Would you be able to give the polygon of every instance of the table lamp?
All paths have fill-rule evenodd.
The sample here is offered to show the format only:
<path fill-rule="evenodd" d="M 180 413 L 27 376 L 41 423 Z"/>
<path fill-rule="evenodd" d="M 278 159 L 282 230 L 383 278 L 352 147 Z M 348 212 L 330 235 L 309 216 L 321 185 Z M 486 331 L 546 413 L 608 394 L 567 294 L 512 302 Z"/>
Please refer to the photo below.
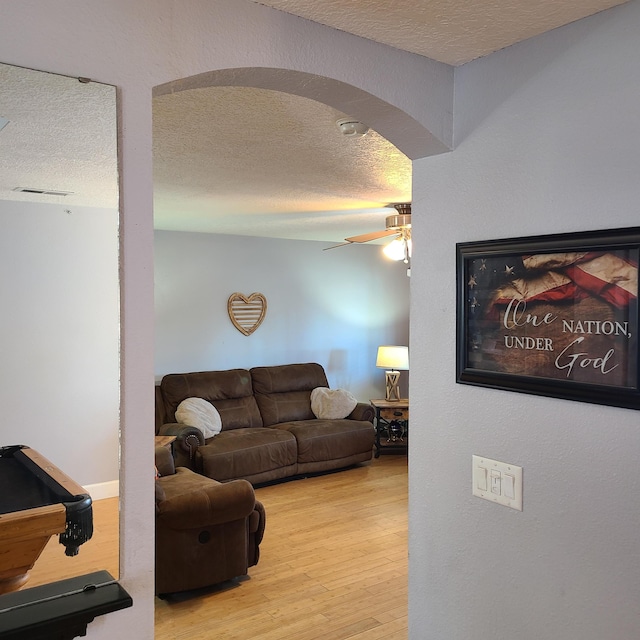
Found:
<path fill-rule="evenodd" d="M 401 399 L 398 385 L 400 374 L 400 370 L 409 370 L 408 346 L 394 346 L 386 345 L 384 346 L 379 346 L 377 354 L 376 367 L 386 369 L 385 373 L 386 393 L 385 399 L 388 401 L 398 401 Z"/>

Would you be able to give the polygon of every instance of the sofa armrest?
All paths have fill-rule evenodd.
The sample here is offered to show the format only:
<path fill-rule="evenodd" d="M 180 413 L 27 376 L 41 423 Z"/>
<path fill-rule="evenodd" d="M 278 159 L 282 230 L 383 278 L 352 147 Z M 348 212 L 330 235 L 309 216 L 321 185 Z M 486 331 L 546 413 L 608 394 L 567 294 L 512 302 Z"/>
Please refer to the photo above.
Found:
<path fill-rule="evenodd" d="M 198 447 L 205 444 L 205 440 L 201 431 L 195 427 L 190 426 L 178 423 L 168 423 L 161 426 L 157 435 L 175 435 L 176 439 L 173 444 L 173 450 L 176 463 L 177 466 L 185 466 L 193 469 L 195 454 Z"/>
<path fill-rule="evenodd" d="M 173 529 L 180 530 L 200 528 L 222 524 L 245 518 L 253 513 L 256 502 L 253 487 L 247 480 L 235 480 L 227 483 L 218 483 L 214 481 L 199 488 L 194 488 L 185 492 L 166 499 L 158 504 L 157 517 L 165 525 Z M 177 468 L 176 475 L 167 478 L 167 482 L 180 481 L 180 475 L 193 473 L 186 469 Z"/>
<path fill-rule="evenodd" d="M 365 403 L 359 402 L 349 416 L 347 416 L 347 419 L 351 419 L 371 422 L 373 424 L 374 419 L 375 415 L 375 411 L 372 405 Z"/>

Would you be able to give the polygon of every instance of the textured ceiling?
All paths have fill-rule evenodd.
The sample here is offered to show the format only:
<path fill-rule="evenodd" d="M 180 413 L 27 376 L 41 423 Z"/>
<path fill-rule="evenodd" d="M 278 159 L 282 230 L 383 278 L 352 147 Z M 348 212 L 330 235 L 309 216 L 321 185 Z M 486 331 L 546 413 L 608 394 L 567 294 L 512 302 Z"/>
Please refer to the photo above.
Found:
<path fill-rule="evenodd" d="M 0 64 L 0 117 L 9 121 L 0 132 L 0 199 L 112 208 L 118 208 L 117 139 L 115 108 L 115 89 L 111 86 L 95 83 L 85 83 L 73 78 Z M 66 196 L 39 195 L 13 191 L 17 188 L 29 188 L 73 192 Z"/>
<path fill-rule="evenodd" d="M 315 101 L 282 92 L 236 86 L 196 87 L 154 97 L 154 208 L 157 228 L 340 242 L 345 237 L 382 230 L 391 203 L 411 200 L 411 161 L 374 130 L 360 139 L 341 136 L 335 120 L 350 115 Z M 0 199 L 23 200 L 117 208 L 116 131 L 114 88 L 0 64 L 0 127 L 3 118 L 10 121 L 0 132 Z M 259 3 L 351 33 L 454 65 L 471 60 L 535 35 L 624 2 L 611 0 L 325 0 L 276 0 Z M 18 186 L 75 192 L 69 196 L 38 196 L 12 191 Z"/>
<path fill-rule="evenodd" d="M 316 101 L 275 91 L 241 87 L 206 87 L 158 96 L 154 100 L 154 149 L 155 219 L 157 228 L 255 235 L 262 234 L 288 238 L 309 237 L 331 241 L 377 228 L 390 210 L 381 208 L 391 203 L 409 201 L 411 196 L 411 161 L 374 130 L 361 137 L 344 137 L 335 122 L 346 115 Z M 338 218 L 342 227 L 336 239 L 333 229 Z"/>
<path fill-rule="evenodd" d="M 347 0 L 267 0 L 258 3 L 353 34 L 452 65 L 458 65 L 489 54 L 518 42 L 625 2 L 626 0 Z"/>

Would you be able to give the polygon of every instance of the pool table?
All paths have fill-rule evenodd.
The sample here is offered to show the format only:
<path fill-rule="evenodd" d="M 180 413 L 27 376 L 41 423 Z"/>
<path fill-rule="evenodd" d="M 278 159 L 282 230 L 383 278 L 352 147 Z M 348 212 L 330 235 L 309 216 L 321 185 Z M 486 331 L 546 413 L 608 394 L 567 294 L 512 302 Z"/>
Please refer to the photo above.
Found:
<path fill-rule="evenodd" d="M 78 554 L 79 546 L 91 538 L 93 531 L 92 507 L 91 498 L 83 488 L 35 450 L 25 445 L 0 447 L 0 594 L 18 590 L 28 579 L 28 574 L 52 535 L 59 534 L 59 542 L 64 545 L 66 555 L 71 556 Z"/>

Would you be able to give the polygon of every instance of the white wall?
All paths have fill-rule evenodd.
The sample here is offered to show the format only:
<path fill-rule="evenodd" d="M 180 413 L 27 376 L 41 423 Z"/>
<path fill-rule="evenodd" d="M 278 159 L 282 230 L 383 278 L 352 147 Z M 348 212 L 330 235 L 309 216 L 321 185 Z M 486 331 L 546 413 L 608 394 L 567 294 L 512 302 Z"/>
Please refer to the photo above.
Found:
<path fill-rule="evenodd" d="M 456 69 L 454 124 L 456 143 L 455 152 L 414 164 L 414 239 L 429 249 L 414 256 L 412 284 L 412 389 L 423 388 L 425 394 L 412 393 L 410 638 L 466 640 L 480 636 L 500 640 L 627 640 L 640 637 L 639 473 L 640 422 L 636 411 L 478 388 L 455 384 L 455 242 L 638 225 L 640 146 L 640 3 L 633 2 L 513 47 Z M 520 513 L 471 496 L 471 457 L 474 453 L 524 467 L 524 511 Z"/>
<path fill-rule="evenodd" d="M 313 361 L 324 365 L 331 388 L 347 388 L 361 401 L 384 396 L 384 372 L 375 367 L 376 350 L 380 344 L 408 344 L 409 308 L 409 280 L 404 263 L 385 260 L 380 246 L 351 246 L 324 252 L 328 243 L 193 233 L 155 231 L 156 377 L 177 372 L 226 369 Z M 235 291 L 248 296 L 255 291 L 267 298 L 267 313 L 261 326 L 250 336 L 243 335 L 232 325 L 227 312 L 227 299 Z"/>
<path fill-rule="evenodd" d="M 118 212 L 111 210 L 20 202 L 0 201 L 0 258 L 1 262 L 0 295 L 3 310 L 0 316 L 0 333 L 2 337 L 0 379 L 0 403 L 3 408 L 2 445 L 25 444 L 37 450 L 83 486 L 117 481 L 119 472 L 119 356 Z"/>

